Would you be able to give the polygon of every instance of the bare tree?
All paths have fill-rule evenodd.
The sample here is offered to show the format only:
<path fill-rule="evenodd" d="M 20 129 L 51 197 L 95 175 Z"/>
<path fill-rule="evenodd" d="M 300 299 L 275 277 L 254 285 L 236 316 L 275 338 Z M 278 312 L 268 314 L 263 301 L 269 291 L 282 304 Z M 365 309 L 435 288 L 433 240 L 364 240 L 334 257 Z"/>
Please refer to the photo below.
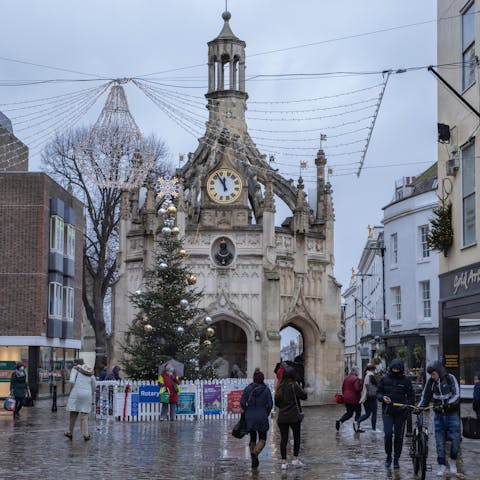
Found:
<path fill-rule="evenodd" d="M 104 306 L 106 298 L 116 277 L 117 270 L 116 259 L 118 252 L 118 230 L 120 214 L 120 201 L 122 192 L 133 179 L 125 175 L 125 168 L 122 174 L 123 178 L 119 179 L 119 162 L 130 164 L 137 168 L 142 161 L 142 156 L 149 155 L 150 176 L 159 175 L 169 170 L 166 160 L 168 152 L 164 142 L 152 136 L 142 141 L 142 145 L 136 144 L 135 149 L 129 148 L 127 153 L 131 157 L 125 160 L 126 150 L 119 147 L 118 133 L 114 129 L 110 132 L 102 131 L 102 136 L 92 136 L 92 129 L 78 128 L 56 136 L 48 145 L 42 155 L 42 161 L 47 172 L 63 186 L 72 190 L 73 194 L 85 203 L 86 228 L 84 250 L 84 278 L 82 298 L 87 317 L 95 333 L 96 347 L 95 369 L 99 372 L 106 364 L 107 337 Z"/>

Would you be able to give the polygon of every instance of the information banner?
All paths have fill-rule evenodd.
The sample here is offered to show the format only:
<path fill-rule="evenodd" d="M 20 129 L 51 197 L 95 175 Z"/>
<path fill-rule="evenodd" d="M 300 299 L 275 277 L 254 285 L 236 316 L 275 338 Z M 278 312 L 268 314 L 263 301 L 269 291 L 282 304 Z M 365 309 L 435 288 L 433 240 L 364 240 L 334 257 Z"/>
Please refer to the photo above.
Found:
<path fill-rule="evenodd" d="M 137 393 L 132 393 L 131 396 L 131 402 L 130 415 L 133 416 L 138 416 L 139 412 L 139 394 Z"/>
<path fill-rule="evenodd" d="M 241 410 L 240 402 L 243 392 L 243 390 L 233 390 L 227 393 L 227 412 L 230 413 L 236 414 L 241 413 L 242 408 Z"/>
<path fill-rule="evenodd" d="M 222 388 L 221 384 L 203 384 L 203 414 L 220 414 L 222 410 L 222 405 L 221 398 Z"/>
<path fill-rule="evenodd" d="M 157 385 L 147 385 L 145 386 L 140 386 L 138 390 L 139 396 L 139 403 L 160 403 L 160 387 Z"/>
<path fill-rule="evenodd" d="M 183 392 L 178 394 L 178 401 L 176 409 L 176 414 L 196 415 L 196 394 L 193 392 Z"/>

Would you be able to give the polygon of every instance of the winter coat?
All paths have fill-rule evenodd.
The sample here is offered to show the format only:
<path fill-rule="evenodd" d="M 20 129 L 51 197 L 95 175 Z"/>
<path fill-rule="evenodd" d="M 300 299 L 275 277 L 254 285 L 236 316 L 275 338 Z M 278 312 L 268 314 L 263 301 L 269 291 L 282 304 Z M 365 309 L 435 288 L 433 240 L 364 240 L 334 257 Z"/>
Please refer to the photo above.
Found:
<path fill-rule="evenodd" d="M 112 370 L 112 371 L 107 374 L 105 380 L 112 381 L 121 379 L 119 373 L 121 369 L 117 364 Z"/>
<path fill-rule="evenodd" d="M 180 393 L 180 388 L 179 386 L 180 382 L 179 377 L 175 374 L 172 376 L 165 371 L 159 376 L 158 382 L 160 386 L 160 393 L 165 393 L 163 392 L 168 391 L 170 395 L 169 403 L 178 403 L 178 393 Z"/>
<path fill-rule="evenodd" d="M 90 413 L 96 386 L 95 375 L 87 375 L 74 368 L 73 367 L 70 377 L 70 381 L 73 385 L 65 410 L 73 412 Z"/>
<path fill-rule="evenodd" d="M 358 404 L 360 400 L 360 393 L 362 389 L 361 383 L 357 375 L 353 374 L 348 374 L 344 379 L 342 386 L 342 392 L 344 399 L 345 404 Z"/>
<path fill-rule="evenodd" d="M 27 383 L 27 378 L 25 372 L 22 376 L 16 369 L 11 376 L 10 386 L 10 390 L 16 398 L 24 398 L 28 388 Z"/>
<path fill-rule="evenodd" d="M 377 386 L 377 382 L 373 371 L 368 370 L 363 380 L 363 386 L 360 399 L 360 403 L 364 403 L 367 399 L 368 387 L 366 386 L 372 384 Z"/>
<path fill-rule="evenodd" d="M 269 415 L 273 406 L 272 396 L 269 388 L 263 383 L 250 383 L 244 390 L 241 399 L 240 404 L 245 413 L 246 427 L 247 431 L 267 432 L 269 428 Z"/>
<path fill-rule="evenodd" d="M 473 392 L 473 402 L 472 406 L 474 411 L 479 412 L 480 410 L 480 373 L 478 373 L 477 376 L 478 380 L 475 384 Z"/>
<path fill-rule="evenodd" d="M 435 413 L 448 413 L 458 412 L 460 403 L 460 389 L 456 376 L 449 374 L 441 362 L 438 361 L 431 364 L 439 375 L 439 380 L 435 381 L 430 377 L 423 390 L 418 406 L 423 407 L 429 405 L 432 401 Z"/>
<path fill-rule="evenodd" d="M 293 381 L 291 382 L 283 382 L 281 387 L 277 389 L 275 396 L 275 404 L 278 409 L 278 415 L 277 424 L 291 424 L 299 422 L 299 409 L 301 409 L 300 399 L 305 400 L 307 399 L 307 395 L 297 382 Z"/>
<path fill-rule="evenodd" d="M 411 381 L 404 375 L 404 366 L 403 361 L 396 359 L 390 363 L 388 373 L 379 381 L 377 392 L 377 397 L 378 401 L 382 402 L 382 412 L 389 415 L 402 414 L 405 412 L 405 408 L 401 407 L 395 407 L 391 404 L 386 404 L 383 399 L 385 396 L 390 398 L 393 403 L 400 403 L 413 405 L 415 400 L 413 387 Z M 396 375 L 392 372 L 392 368 L 397 368 L 401 371 Z"/>

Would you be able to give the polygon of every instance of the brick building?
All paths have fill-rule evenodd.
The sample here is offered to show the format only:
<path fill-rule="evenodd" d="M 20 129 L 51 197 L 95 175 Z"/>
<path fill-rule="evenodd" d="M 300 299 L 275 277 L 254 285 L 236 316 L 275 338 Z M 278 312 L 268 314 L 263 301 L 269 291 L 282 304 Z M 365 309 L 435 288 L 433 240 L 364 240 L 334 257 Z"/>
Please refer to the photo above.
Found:
<path fill-rule="evenodd" d="M 22 360 L 28 366 L 29 380 L 32 393 L 47 394 L 53 382 L 57 382 L 60 394 L 66 387 L 65 377 L 81 346 L 82 292 L 82 266 L 84 221 L 82 204 L 46 174 L 26 172 L 26 162 L 16 163 L 18 171 L 6 171 L 0 168 L 0 384 L 0 396 L 8 396 L 10 375 L 16 361 Z"/>

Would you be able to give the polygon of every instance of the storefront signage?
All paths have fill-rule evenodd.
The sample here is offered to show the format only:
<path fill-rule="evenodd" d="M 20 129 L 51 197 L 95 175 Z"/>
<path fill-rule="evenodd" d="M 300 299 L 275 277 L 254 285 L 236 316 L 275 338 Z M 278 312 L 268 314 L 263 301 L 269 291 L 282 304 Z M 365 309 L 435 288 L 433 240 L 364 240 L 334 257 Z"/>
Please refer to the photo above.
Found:
<path fill-rule="evenodd" d="M 448 368 L 459 368 L 459 355 L 457 354 L 446 354 L 444 355 L 444 359 L 445 367 Z"/>
<path fill-rule="evenodd" d="M 468 290 L 470 285 L 476 284 L 480 284 L 480 266 L 479 268 L 461 272 L 461 273 L 455 275 L 453 282 L 454 294 L 457 294 L 458 290 L 461 289 Z"/>
<path fill-rule="evenodd" d="M 1 361 L 0 364 L 0 382 L 10 382 L 11 376 L 16 365 L 16 361 Z"/>

